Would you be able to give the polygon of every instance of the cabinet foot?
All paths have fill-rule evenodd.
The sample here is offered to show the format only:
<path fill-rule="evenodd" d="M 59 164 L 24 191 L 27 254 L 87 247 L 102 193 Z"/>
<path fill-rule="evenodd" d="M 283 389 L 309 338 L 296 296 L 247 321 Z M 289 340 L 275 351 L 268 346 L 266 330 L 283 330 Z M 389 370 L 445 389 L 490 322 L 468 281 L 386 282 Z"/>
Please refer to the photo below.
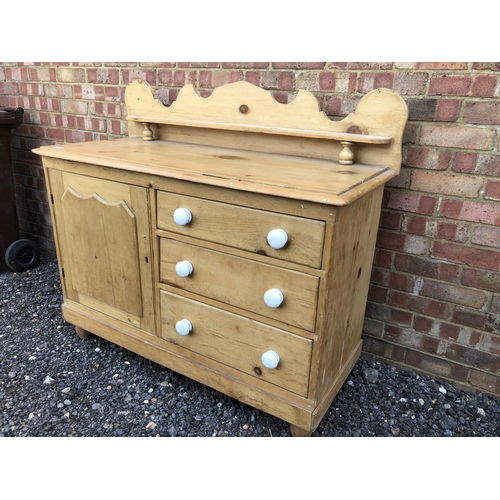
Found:
<path fill-rule="evenodd" d="M 88 339 L 92 334 L 86 330 L 77 326 L 75 326 L 75 330 L 77 335 L 82 339 Z"/>
<path fill-rule="evenodd" d="M 303 429 L 291 424 L 290 427 L 291 433 L 293 437 L 310 437 L 312 433 L 313 432 Z"/>

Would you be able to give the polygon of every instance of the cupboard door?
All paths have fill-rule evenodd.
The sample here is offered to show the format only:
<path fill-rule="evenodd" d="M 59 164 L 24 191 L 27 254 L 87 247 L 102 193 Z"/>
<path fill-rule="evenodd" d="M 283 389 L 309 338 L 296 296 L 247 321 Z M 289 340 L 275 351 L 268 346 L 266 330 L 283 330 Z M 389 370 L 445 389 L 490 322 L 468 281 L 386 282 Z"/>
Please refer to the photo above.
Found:
<path fill-rule="evenodd" d="M 65 297 L 69 299 L 152 333 L 154 328 L 151 255 L 149 231 L 148 194 L 146 189 L 116 182 L 106 181 L 70 173 L 49 170 L 49 180 L 54 203 L 55 225 L 61 267 L 65 270 L 63 278 Z"/>

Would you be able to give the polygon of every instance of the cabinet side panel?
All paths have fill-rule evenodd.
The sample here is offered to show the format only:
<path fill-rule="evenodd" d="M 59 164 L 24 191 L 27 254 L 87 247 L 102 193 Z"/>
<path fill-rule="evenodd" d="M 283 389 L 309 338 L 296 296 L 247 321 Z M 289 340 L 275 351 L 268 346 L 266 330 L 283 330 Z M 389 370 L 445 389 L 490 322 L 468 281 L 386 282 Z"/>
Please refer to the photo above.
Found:
<path fill-rule="evenodd" d="M 354 351 L 358 350 L 361 337 L 380 215 L 383 187 L 381 185 L 378 189 L 349 205 L 339 208 L 337 221 L 329 266 L 330 270 L 324 298 L 325 317 L 317 348 L 319 359 L 317 376 L 316 401 L 321 400 L 328 392 L 338 373 L 349 361 Z"/>

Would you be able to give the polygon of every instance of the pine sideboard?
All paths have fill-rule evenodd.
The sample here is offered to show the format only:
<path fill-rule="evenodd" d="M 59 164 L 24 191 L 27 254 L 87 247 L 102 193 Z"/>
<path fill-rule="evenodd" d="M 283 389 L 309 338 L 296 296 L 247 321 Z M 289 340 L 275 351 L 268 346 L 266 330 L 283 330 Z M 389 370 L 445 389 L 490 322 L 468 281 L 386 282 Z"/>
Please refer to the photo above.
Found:
<path fill-rule="evenodd" d="M 216 88 L 209 97 L 200 97 L 193 86 L 184 86 L 171 106 L 162 105 L 146 82 L 136 79 L 126 88 L 128 138 L 46 146 L 34 149 L 43 159 L 63 293 L 63 316 L 83 339 L 93 333 L 289 423 L 294 436 L 310 436 L 320 422 L 360 355 L 362 329 L 385 182 L 397 175 L 401 164 L 402 137 L 408 113 L 404 99 L 388 89 L 377 89 L 361 97 L 355 112 L 336 122 L 320 111 L 316 96 L 301 89 L 289 104 L 278 103 L 269 92 L 243 81 Z"/>

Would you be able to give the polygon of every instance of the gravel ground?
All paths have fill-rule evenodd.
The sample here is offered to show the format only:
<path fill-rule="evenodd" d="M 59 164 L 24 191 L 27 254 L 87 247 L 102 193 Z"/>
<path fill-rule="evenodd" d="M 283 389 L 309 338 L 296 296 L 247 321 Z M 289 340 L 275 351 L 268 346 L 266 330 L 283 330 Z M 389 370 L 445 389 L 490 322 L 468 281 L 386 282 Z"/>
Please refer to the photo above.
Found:
<path fill-rule="evenodd" d="M 290 436 L 288 424 L 193 381 L 98 337 L 82 340 L 75 334 L 74 328 L 62 319 L 60 308 L 62 297 L 56 260 L 43 258 L 38 268 L 24 273 L 7 272 L 0 275 L 0 436 L 94 436 L 261 436 L 265 437 Z M 361 357 L 313 436 L 321 437 L 346 436 L 490 436 L 500 436 L 500 399 L 462 391 L 444 382 L 366 360 Z"/>

